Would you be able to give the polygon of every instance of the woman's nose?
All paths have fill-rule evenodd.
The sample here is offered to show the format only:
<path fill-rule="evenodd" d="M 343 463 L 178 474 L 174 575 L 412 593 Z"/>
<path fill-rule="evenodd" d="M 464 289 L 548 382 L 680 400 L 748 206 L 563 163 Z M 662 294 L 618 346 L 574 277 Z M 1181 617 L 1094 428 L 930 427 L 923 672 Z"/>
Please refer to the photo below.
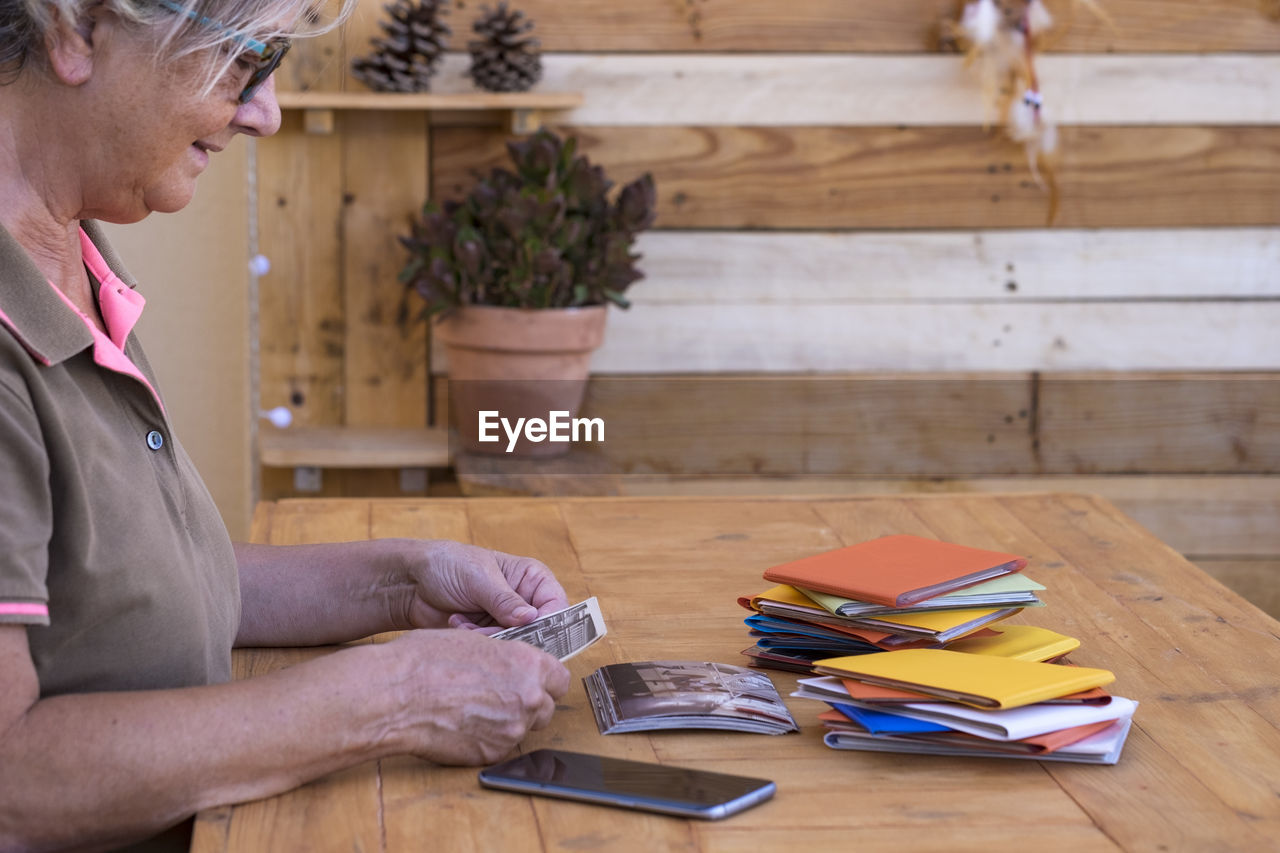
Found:
<path fill-rule="evenodd" d="M 275 94 L 274 75 L 267 78 L 248 102 L 239 105 L 232 122 L 237 132 L 256 137 L 270 136 L 279 130 L 281 123 L 281 113 Z"/>

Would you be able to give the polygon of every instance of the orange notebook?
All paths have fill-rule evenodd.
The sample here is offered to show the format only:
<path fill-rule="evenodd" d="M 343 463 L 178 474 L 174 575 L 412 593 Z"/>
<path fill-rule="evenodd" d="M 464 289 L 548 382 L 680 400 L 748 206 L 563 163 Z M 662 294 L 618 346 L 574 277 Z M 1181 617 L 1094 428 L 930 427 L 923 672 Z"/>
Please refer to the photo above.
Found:
<path fill-rule="evenodd" d="M 775 583 L 793 585 L 848 598 L 896 607 L 904 607 L 936 596 L 1021 570 L 1027 563 L 1022 557 L 903 534 L 887 536 L 776 566 L 765 571 L 764 578 Z"/>

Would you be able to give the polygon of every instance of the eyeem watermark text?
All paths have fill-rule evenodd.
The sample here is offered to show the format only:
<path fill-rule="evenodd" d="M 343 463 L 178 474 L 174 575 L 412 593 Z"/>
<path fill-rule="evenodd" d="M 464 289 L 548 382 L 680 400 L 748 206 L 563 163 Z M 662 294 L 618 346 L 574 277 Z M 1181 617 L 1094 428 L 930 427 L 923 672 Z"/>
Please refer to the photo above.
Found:
<path fill-rule="evenodd" d="M 478 441 L 484 443 L 496 443 L 502 440 L 498 432 L 499 425 L 507 438 L 506 452 L 511 453 L 522 435 L 529 442 L 538 443 L 542 442 L 563 443 L 582 441 L 589 442 L 604 442 L 604 422 L 602 418 L 571 418 L 569 411 L 554 410 L 549 412 L 546 420 L 539 418 L 517 418 L 513 424 L 510 419 L 502 417 L 497 410 L 479 410 L 478 415 Z"/>

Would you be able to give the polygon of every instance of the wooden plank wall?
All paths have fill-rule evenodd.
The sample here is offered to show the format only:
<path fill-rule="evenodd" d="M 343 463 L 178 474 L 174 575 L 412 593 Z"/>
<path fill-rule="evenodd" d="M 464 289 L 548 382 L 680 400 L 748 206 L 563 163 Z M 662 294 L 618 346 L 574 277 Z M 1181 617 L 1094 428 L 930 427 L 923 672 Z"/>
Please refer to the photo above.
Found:
<path fill-rule="evenodd" d="M 813 382 L 844 381 L 851 399 L 874 400 L 882 430 L 914 438 L 916 451 L 880 453 L 854 446 L 761 464 L 760 432 L 742 431 L 714 459 L 689 457 L 678 444 L 624 461 L 632 490 L 760 488 L 795 479 L 823 488 L 926 488 L 933 481 L 1034 486 L 1037 476 L 1087 480 L 1138 515 L 1161 502 L 1130 487 L 1135 476 L 1172 477 L 1186 496 L 1244 494 L 1251 518 L 1274 518 L 1280 319 L 1280 6 L 1268 0 L 1102 0 L 1113 27 L 1064 0 L 1049 5 L 1066 21 L 1038 63 L 1047 110 L 1061 125 L 1060 208 L 1050 224 L 1048 199 L 1018 148 L 990 128 L 977 81 L 939 36 L 955 0 L 643 0 L 521 0 L 546 51 L 544 89 L 584 92 L 584 106 L 555 120 L 619 183 L 652 170 L 659 190 L 658 228 L 641 239 L 648 279 L 635 286 L 633 310 L 612 313 L 607 341 L 593 363 L 598 375 L 648 382 L 660 398 L 597 382 L 592 404 L 635 424 L 707 417 L 706 397 L 681 397 L 670 378 L 732 375 L 749 381 L 712 385 L 718 413 L 759 411 L 757 379 L 788 378 L 793 396 L 811 401 Z M 421 328 L 399 326 L 395 236 L 424 197 L 454 197 L 504 156 L 505 130 L 492 116 L 340 113 L 335 135 L 309 136 L 293 114 L 279 137 L 259 144 L 260 243 L 276 269 L 262 284 L 262 405 L 291 405 L 302 423 L 416 426 L 428 421 L 428 342 Z M 376 30 L 382 6 L 369 0 L 344 32 L 298 47 L 282 71 L 282 89 L 360 89 L 343 71 Z M 967 423 L 930 418 L 949 398 L 920 397 L 920 372 L 993 374 L 999 400 L 966 397 Z M 1267 560 L 1280 552 L 1224 535 L 1189 543 L 1205 558 Z M 391 472 L 368 472 L 329 488 L 357 493 L 395 488 Z M 448 56 L 435 90 L 467 91 L 464 54 Z M 453 47 L 462 49 L 480 4 L 469 0 L 452 10 Z M 1171 542 L 1188 517 L 1185 501 L 1173 515 L 1147 515 Z M 1057 425 L 1042 418 L 1052 394 L 1065 416 Z M 1159 378 L 1135 398 L 1126 379 Z M 448 365 L 434 352 L 435 375 Z"/>

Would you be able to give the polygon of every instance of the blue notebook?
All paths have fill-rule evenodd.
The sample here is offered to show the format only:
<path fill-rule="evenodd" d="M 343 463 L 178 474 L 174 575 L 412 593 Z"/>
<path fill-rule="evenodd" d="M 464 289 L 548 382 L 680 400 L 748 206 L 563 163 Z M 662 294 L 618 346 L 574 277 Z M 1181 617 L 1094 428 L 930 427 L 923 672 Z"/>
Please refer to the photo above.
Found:
<path fill-rule="evenodd" d="M 895 734 L 952 731 L 949 727 L 937 723 L 905 717 L 895 714 L 866 709 L 841 703 L 829 703 L 838 711 L 873 734 Z"/>

